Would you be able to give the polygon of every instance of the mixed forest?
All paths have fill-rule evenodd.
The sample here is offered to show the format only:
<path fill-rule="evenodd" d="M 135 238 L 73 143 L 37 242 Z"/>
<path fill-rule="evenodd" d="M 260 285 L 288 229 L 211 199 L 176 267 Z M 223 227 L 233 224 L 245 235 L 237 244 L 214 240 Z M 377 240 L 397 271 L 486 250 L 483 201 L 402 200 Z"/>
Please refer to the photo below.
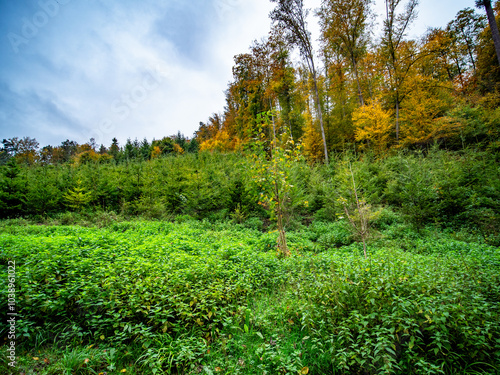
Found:
<path fill-rule="evenodd" d="M 377 24 L 371 0 L 324 0 L 315 12 L 306 8 L 302 0 L 275 0 L 270 33 L 234 59 L 233 78 L 226 90 L 226 106 L 201 123 L 191 139 L 180 133 L 149 141 L 135 139 L 103 145 L 91 139 L 83 145 L 69 139 L 56 146 L 42 146 L 32 137 L 3 139 L 0 151 L 0 315 L 5 323 L 11 295 L 7 265 L 15 261 L 15 340 L 6 324 L 0 327 L 0 373 L 27 374 L 492 374 L 500 373 L 500 40 L 498 29 L 500 2 L 479 0 L 462 10 L 443 28 L 431 28 L 418 38 L 408 38 L 412 23 L 418 16 L 418 0 L 385 0 L 386 11 Z M 315 50 L 307 21 L 320 22 L 319 50 Z M 16 342 L 14 359 L 8 357 L 12 339 Z"/>

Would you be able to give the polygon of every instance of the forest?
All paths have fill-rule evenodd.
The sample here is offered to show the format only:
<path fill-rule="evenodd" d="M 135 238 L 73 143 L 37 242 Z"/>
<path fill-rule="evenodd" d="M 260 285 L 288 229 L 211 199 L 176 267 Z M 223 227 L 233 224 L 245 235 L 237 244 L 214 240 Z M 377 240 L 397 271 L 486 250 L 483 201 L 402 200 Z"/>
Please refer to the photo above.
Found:
<path fill-rule="evenodd" d="M 201 123 L 192 138 L 181 133 L 157 139 L 129 139 L 122 145 L 115 137 L 109 145 L 97 144 L 94 138 L 83 144 L 68 139 L 59 145 L 41 145 L 31 136 L 3 139 L 0 151 L 0 314 L 6 323 L 15 311 L 15 324 L 1 326 L 0 372 L 16 374 L 390 374 L 500 374 L 500 36 L 498 30 L 500 3 L 482 0 L 458 12 L 445 28 L 432 28 L 417 39 L 408 38 L 409 28 L 418 15 L 418 0 L 386 0 L 386 13 L 377 31 L 372 0 L 323 0 L 318 10 L 307 9 L 302 0 L 270 0 L 276 6 L 269 16 L 273 23 L 267 37 L 252 43 L 247 52 L 234 56 L 233 77 L 226 90 L 226 106 Z M 320 23 L 320 51 L 316 51 L 306 19 Z"/>

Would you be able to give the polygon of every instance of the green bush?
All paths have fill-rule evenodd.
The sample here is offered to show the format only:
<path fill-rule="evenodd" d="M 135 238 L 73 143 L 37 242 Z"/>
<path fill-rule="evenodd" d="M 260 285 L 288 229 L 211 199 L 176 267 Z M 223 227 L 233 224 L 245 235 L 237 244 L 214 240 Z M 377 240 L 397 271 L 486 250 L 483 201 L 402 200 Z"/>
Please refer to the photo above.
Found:
<path fill-rule="evenodd" d="M 234 374 L 254 374 L 256 369 L 273 373 L 308 371 L 319 374 L 334 371 L 341 374 L 388 372 L 397 374 L 418 373 L 494 373 L 500 360 L 500 253 L 497 247 L 454 240 L 447 234 L 424 229 L 419 232 L 396 221 L 393 227 L 401 226 L 396 235 L 389 233 L 392 228 L 382 229 L 381 236 L 395 238 L 390 249 L 377 242 L 372 246 L 369 259 L 363 259 L 361 245 L 353 243 L 343 221 L 331 223 L 314 222 L 309 228 L 287 234 L 292 257 L 281 259 L 276 256 L 276 232 L 265 233 L 227 222 L 196 221 L 187 216 L 179 216 L 179 222 L 111 222 L 104 228 L 65 226 L 18 225 L 18 219 L 0 225 L 0 264 L 16 259 L 16 299 L 19 316 L 16 328 L 23 337 L 18 350 L 45 349 L 38 344 L 56 342 L 62 351 L 56 362 L 65 365 L 53 371 L 84 371 L 79 357 L 90 351 L 89 345 L 105 349 L 92 363 L 94 372 L 118 371 L 117 363 L 125 364 L 133 354 L 137 373 L 212 371 L 217 367 Z M 6 311 L 7 276 L 4 266 L 0 280 L 0 310 Z"/>

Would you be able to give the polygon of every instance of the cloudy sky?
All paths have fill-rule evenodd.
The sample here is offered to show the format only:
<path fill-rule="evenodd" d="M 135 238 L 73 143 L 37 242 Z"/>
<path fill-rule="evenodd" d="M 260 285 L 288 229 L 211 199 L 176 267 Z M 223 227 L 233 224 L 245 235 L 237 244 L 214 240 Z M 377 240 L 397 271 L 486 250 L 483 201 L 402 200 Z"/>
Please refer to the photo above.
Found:
<path fill-rule="evenodd" d="M 270 24 L 268 16 L 274 5 L 267 0 L 29 0 L 0 0 L 0 139 L 27 136 L 37 139 L 41 145 L 58 145 L 67 138 L 85 144 L 91 137 L 108 146 L 114 136 L 123 144 L 127 139 L 160 138 L 180 132 L 191 138 L 200 121 L 205 121 L 214 112 L 222 112 L 224 105 L 224 92 L 230 79 L 234 55 L 246 52 L 252 41 L 267 36 Z M 420 0 L 418 20 L 410 31 L 410 36 L 418 36 L 431 26 L 445 26 L 461 8 L 474 7 L 474 0 Z M 318 37 L 316 18 L 309 17 L 314 39 Z M 319 6 L 321 0 L 303 0 L 306 6 L 313 9 Z M 376 12 L 383 12 L 383 0 L 376 0 Z"/>

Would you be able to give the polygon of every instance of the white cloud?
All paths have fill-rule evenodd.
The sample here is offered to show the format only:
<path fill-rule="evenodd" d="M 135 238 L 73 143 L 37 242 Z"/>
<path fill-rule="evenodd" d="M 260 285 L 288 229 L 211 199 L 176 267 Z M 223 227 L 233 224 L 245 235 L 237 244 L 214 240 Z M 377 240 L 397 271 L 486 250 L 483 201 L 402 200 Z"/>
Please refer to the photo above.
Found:
<path fill-rule="evenodd" d="M 114 2 L 102 0 L 93 0 L 86 2 L 72 1 L 60 9 L 59 13 L 16 55 L 10 50 L 0 50 L 6 62 L 0 69 L 0 85 L 5 102 L 0 102 L 1 128 L 4 137 L 23 136 L 37 137 L 41 144 L 59 144 L 67 138 L 83 143 L 92 137 L 108 146 L 114 136 L 123 144 L 127 138 L 158 138 L 174 134 L 179 130 L 189 137 L 213 112 L 221 112 L 225 104 L 224 91 L 232 77 L 233 56 L 247 52 L 252 41 L 267 36 L 270 23 L 268 15 L 275 5 L 267 0 L 219 0 L 186 2 L 179 0 L 160 2 L 154 0 Z M 454 9 L 444 5 L 437 5 L 428 0 L 422 0 L 421 15 L 426 17 L 424 25 L 446 24 L 460 8 L 470 5 L 454 3 Z M 319 38 L 319 30 L 316 19 L 311 15 L 308 22 L 315 41 Z M 306 7 L 315 8 L 320 7 L 320 0 L 305 0 Z M 31 16 L 26 9 L 20 7 L 15 17 Z M 177 22 L 175 17 L 181 17 L 187 25 Z M 383 0 L 377 0 L 377 10 L 383 4 Z M 426 27 L 415 28 L 420 34 Z"/>

